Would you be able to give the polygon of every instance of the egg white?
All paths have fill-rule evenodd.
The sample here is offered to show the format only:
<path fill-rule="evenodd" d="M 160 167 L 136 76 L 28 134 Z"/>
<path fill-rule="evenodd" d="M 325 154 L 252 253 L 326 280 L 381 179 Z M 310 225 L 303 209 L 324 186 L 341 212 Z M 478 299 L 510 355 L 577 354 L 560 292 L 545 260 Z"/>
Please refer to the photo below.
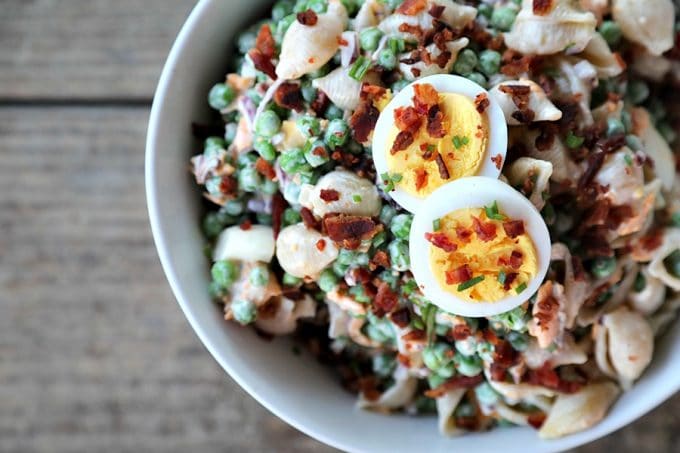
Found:
<path fill-rule="evenodd" d="M 410 233 L 410 254 L 411 270 L 422 292 L 431 302 L 447 312 L 458 315 L 470 317 L 487 317 L 508 311 L 525 302 L 538 290 L 547 272 L 550 263 L 551 243 L 548 229 L 541 215 L 529 200 L 510 186 L 494 178 L 477 176 L 461 178 L 438 188 L 427 198 L 420 202 L 420 208 L 415 214 Z M 524 220 L 526 234 L 532 239 L 537 255 L 537 274 L 527 283 L 527 287 L 520 295 L 511 291 L 508 296 L 495 302 L 467 301 L 443 289 L 430 269 L 430 244 L 425 238 L 425 234 L 433 231 L 433 221 L 459 209 L 470 208 L 481 208 L 492 205 L 496 200 L 500 210 L 511 219 Z"/>
<path fill-rule="evenodd" d="M 501 171 L 491 159 L 495 155 L 501 154 L 503 164 L 505 160 L 508 138 L 507 126 L 503 112 L 498 104 L 483 87 L 466 78 L 448 74 L 438 74 L 419 79 L 404 87 L 388 104 L 381 113 L 375 127 L 372 144 L 372 154 L 379 182 L 382 174 L 388 172 L 387 154 L 392 145 L 387 143 L 394 124 L 394 112 L 396 108 L 413 105 L 414 84 L 431 84 L 439 93 L 451 93 L 463 95 L 474 101 L 477 95 L 485 92 L 490 103 L 484 114 L 487 116 L 489 132 L 487 146 L 477 176 L 484 176 L 492 178 L 498 178 Z M 425 198 L 412 195 L 397 186 L 389 195 L 401 206 L 412 213 L 416 213 Z"/>

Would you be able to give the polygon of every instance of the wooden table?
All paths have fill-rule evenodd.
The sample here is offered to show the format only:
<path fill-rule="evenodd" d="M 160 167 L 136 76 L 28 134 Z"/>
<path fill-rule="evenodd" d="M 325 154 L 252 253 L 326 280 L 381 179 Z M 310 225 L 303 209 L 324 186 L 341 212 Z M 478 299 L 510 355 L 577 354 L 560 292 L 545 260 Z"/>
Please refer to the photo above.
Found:
<path fill-rule="evenodd" d="M 144 139 L 152 94 L 163 62 L 174 37 L 194 2 L 189 0 L 0 0 L 0 452 L 72 452 L 123 451 L 135 452 L 284 451 L 307 452 L 332 451 L 271 416 L 229 378 L 204 349 L 177 306 L 163 276 L 150 235 L 143 188 Z M 679 395 L 640 421 L 578 451 L 587 452 L 670 451 L 680 445 Z"/>

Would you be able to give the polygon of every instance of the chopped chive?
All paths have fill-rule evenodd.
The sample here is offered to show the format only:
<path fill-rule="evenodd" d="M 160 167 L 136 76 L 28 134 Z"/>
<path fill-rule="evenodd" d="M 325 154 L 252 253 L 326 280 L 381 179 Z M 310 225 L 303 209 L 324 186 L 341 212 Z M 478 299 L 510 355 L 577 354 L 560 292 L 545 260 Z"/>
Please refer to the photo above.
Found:
<path fill-rule="evenodd" d="M 566 144 L 569 148 L 574 149 L 578 148 L 583 144 L 585 139 L 574 134 L 573 131 L 569 131 L 566 137 Z"/>
<path fill-rule="evenodd" d="M 358 81 L 361 81 L 368 70 L 370 68 L 371 62 L 370 60 L 360 55 L 356 60 L 352 66 L 349 71 L 349 76 Z"/>
<path fill-rule="evenodd" d="M 395 188 L 395 183 L 399 182 L 404 178 L 400 173 L 390 174 L 386 172 L 380 175 L 384 186 L 384 191 L 387 192 L 393 191 Z"/>
<path fill-rule="evenodd" d="M 454 146 L 457 150 L 461 148 L 469 143 L 469 138 L 464 136 L 459 136 L 457 135 L 452 137 L 452 141 Z"/>
<path fill-rule="evenodd" d="M 439 218 L 433 220 L 433 230 L 435 231 L 439 231 L 441 227 L 441 219 Z"/>
<path fill-rule="evenodd" d="M 352 198 L 355 203 L 360 203 L 362 201 L 362 197 L 360 195 L 356 194 L 352 196 Z"/>
<path fill-rule="evenodd" d="M 435 322 L 437 310 L 436 306 L 428 303 L 423 309 L 422 315 L 424 319 L 425 323 L 425 328 L 428 345 L 431 345 L 434 339 L 436 333 L 435 328 Z"/>
<path fill-rule="evenodd" d="M 506 275 L 505 271 L 503 271 L 501 270 L 498 275 L 497 279 L 500 284 L 503 285 L 505 284 L 507 275 Z"/>
<path fill-rule="evenodd" d="M 499 213 L 497 202 L 498 201 L 494 201 L 494 203 L 490 206 L 486 206 L 484 207 L 487 218 L 495 220 L 505 220 L 505 216 Z"/>
<path fill-rule="evenodd" d="M 519 294 L 523 292 L 527 287 L 527 284 L 524 282 L 517 286 L 515 290 L 517 294 Z"/>
<path fill-rule="evenodd" d="M 624 159 L 627 165 L 629 166 L 633 166 L 633 159 L 629 154 L 625 154 L 624 157 Z"/>
<path fill-rule="evenodd" d="M 468 289 L 481 282 L 485 279 L 484 275 L 479 275 L 479 276 L 471 278 L 472 279 L 466 281 L 462 283 L 457 286 L 457 291 L 463 291 Z"/>
<path fill-rule="evenodd" d="M 431 144 L 428 144 L 427 147 L 427 151 L 430 152 L 434 152 L 436 149 L 435 145 Z"/>
<path fill-rule="evenodd" d="M 392 181 L 396 183 L 400 182 L 403 178 L 403 177 L 401 174 L 397 173 L 393 174 L 392 173 L 391 179 L 392 177 Z"/>

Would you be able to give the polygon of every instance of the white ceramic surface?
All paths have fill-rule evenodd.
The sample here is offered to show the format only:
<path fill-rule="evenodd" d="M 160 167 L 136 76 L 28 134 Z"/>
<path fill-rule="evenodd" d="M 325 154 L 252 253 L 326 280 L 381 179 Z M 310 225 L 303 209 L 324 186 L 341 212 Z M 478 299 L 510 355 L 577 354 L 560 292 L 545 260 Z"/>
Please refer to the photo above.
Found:
<path fill-rule="evenodd" d="M 294 356 L 287 340 L 264 342 L 250 331 L 224 322 L 221 313 L 207 296 L 208 268 L 202 250 L 203 242 L 199 226 L 200 195 L 187 171 L 188 158 L 202 147 L 192 139 L 190 124 L 207 116 L 206 94 L 212 84 L 226 73 L 233 39 L 237 30 L 250 23 L 266 10 L 267 1 L 202 0 L 197 5 L 178 36 L 162 73 L 150 117 L 146 154 L 146 192 L 153 235 L 166 276 L 185 315 L 209 351 L 230 375 L 257 400 L 279 417 L 309 435 L 343 450 L 372 452 L 459 451 L 547 452 L 567 449 L 593 440 L 629 423 L 654 407 L 674 393 L 680 385 L 680 331 L 676 328 L 660 342 L 652 365 L 631 392 L 624 394 L 604 421 L 590 430 L 555 441 L 540 441 L 532 429 L 506 429 L 449 439 L 440 437 L 433 418 L 389 417 L 355 409 L 353 397 L 342 390 L 332 373 L 307 356 Z"/>

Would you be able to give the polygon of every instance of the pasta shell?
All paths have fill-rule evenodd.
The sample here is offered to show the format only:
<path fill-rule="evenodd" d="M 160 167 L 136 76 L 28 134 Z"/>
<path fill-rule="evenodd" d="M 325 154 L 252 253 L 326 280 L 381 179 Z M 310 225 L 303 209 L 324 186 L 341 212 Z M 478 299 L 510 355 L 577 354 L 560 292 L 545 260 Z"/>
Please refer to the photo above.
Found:
<path fill-rule="evenodd" d="M 510 32 L 505 34 L 505 43 L 510 48 L 525 54 L 549 55 L 565 51 L 569 53 L 577 53 L 583 50 L 594 35 L 597 22 L 595 16 L 590 12 L 583 11 L 571 0 L 553 0 L 554 7 L 547 15 L 534 15 L 533 10 L 533 0 L 523 0 L 522 7 L 516 19 Z"/>
<path fill-rule="evenodd" d="M 413 398 L 417 389 L 417 379 L 409 375 L 408 370 L 402 366 L 398 366 L 393 375 L 394 380 L 394 384 L 389 388 L 375 401 L 367 400 L 362 393 L 358 402 L 359 408 L 366 409 L 384 410 L 388 411 L 398 409 L 409 403 Z"/>
<path fill-rule="evenodd" d="M 360 31 L 364 29 L 378 25 L 380 16 L 384 15 L 385 11 L 385 5 L 377 0 L 366 0 L 362 5 L 353 21 L 353 30 Z"/>
<path fill-rule="evenodd" d="M 253 285 L 250 281 L 250 271 L 258 264 L 255 262 L 244 262 L 241 267 L 238 280 L 229 288 L 230 292 L 229 300 L 246 300 L 252 302 L 259 307 L 263 305 L 272 299 L 281 295 L 281 288 L 275 275 L 268 268 L 268 283 L 264 286 Z"/>
<path fill-rule="evenodd" d="M 658 83 L 662 82 L 666 75 L 671 71 L 673 64 L 670 60 L 662 56 L 654 55 L 650 53 L 644 48 L 635 48 L 630 67 L 633 73 L 640 76 Z"/>
<path fill-rule="evenodd" d="M 440 433 L 444 435 L 451 436 L 462 434 L 464 431 L 456 427 L 453 415 L 455 410 L 464 396 L 466 389 L 462 388 L 452 390 L 435 399 L 438 417 L 438 428 Z"/>
<path fill-rule="evenodd" d="M 293 21 L 284 36 L 276 72 L 278 77 L 284 79 L 297 79 L 320 68 L 332 58 L 339 48 L 340 37 L 346 26 L 348 19 L 347 11 L 339 0 L 331 0 L 326 13 L 318 15 L 317 23 L 312 26 L 303 25 L 298 21 Z"/>
<path fill-rule="evenodd" d="M 654 173 L 660 179 L 665 190 L 671 190 L 675 179 L 675 163 L 674 156 L 667 142 L 654 126 L 652 122 L 648 111 L 643 108 L 635 108 L 632 113 L 634 126 L 638 135 L 640 136 L 645 152 L 654 162 Z"/>
<path fill-rule="evenodd" d="M 450 41 L 446 43 L 446 48 L 451 55 L 449 59 L 442 68 L 436 63 L 427 64 L 423 61 L 419 61 L 413 64 L 399 63 L 399 68 L 405 79 L 411 81 L 417 78 L 438 74 L 443 74 L 450 73 L 453 66 L 457 58 L 459 51 L 467 46 L 470 41 L 466 38 L 460 38 L 454 41 Z M 430 54 L 434 60 L 441 54 L 441 50 L 434 44 L 426 45 L 426 49 Z M 406 53 L 401 57 L 407 57 Z"/>
<path fill-rule="evenodd" d="M 548 161 L 526 157 L 521 157 L 511 164 L 505 172 L 507 178 L 511 185 L 515 186 L 520 186 L 529 178 L 535 178 L 531 194 L 529 194 L 529 199 L 536 207 L 540 211 L 545 204 L 544 194 L 548 192 L 549 188 L 549 180 L 553 170 L 553 165 Z"/>
<path fill-rule="evenodd" d="M 652 329 L 656 337 L 657 337 L 663 334 L 671 324 L 671 323 L 677 319 L 678 312 L 680 309 L 680 295 L 666 301 L 655 315 L 653 315 L 649 321 Z"/>
<path fill-rule="evenodd" d="M 612 0 L 612 14 L 615 21 L 620 25 L 623 35 L 629 40 L 644 46 L 652 55 L 660 55 L 674 46 L 674 22 L 675 12 L 672 0 Z"/>
<path fill-rule="evenodd" d="M 253 262 L 257 261 L 269 263 L 273 257 L 275 247 L 273 231 L 270 226 L 260 225 L 253 225 L 250 229 L 244 230 L 237 226 L 229 227 L 222 231 L 219 236 L 213 252 L 213 260 L 216 261 L 229 259 L 242 261 Z"/>
<path fill-rule="evenodd" d="M 573 327 L 577 316 L 586 298 L 590 288 L 590 284 L 584 277 L 577 279 L 574 273 L 574 268 L 571 253 L 565 244 L 559 243 L 553 243 L 551 251 L 551 261 L 562 261 L 564 264 L 564 280 L 563 284 L 566 303 L 564 310 L 566 317 L 565 324 L 568 329 Z"/>
<path fill-rule="evenodd" d="M 575 99 L 577 99 L 581 115 L 581 122 L 583 126 L 587 126 L 593 123 L 592 113 L 590 107 L 591 91 L 596 86 L 598 79 L 598 75 L 596 69 L 588 61 L 574 58 L 562 58 L 558 60 L 558 67 L 563 77 L 556 77 L 556 88 L 551 96 L 553 100 L 561 100 L 567 103 L 571 103 Z"/>
<path fill-rule="evenodd" d="M 564 292 L 564 287 L 558 283 L 548 280 L 538 290 L 536 301 L 533 306 L 533 317 L 529 324 L 529 334 L 536 338 L 541 348 L 547 348 L 554 342 L 561 343 L 561 337 L 566 319 L 565 307 L 567 302 Z M 548 301 L 553 301 L 553 303 L 545 303 Z"/>
<path fill-rule="evenodd" d="M 336 288 L 332 291 L 326 293 L 326 300 L 330 302 L 329 305 L 335 305 L 343 311 L 348 313 L 356 317 L 365 316 L 366 314 L 366 305 L 358 302 L 348 295 L 340 293 Z"/>
<path fill-rule="evenodd" d="M 348 336 L 348 325 L 351 319 L 350 315 L 336 304 L 331 302 L 330 301 L 327 305 L 329 313 L 329 326 L 328 335 L 330 339 L 335 339 Z"/>
<path fill-rule="evenodd" d="M 558 438 L 576 432 L 584 430 L 597 424 L 604 416 L 620 393 L 619 387 L 611 382 L 588 384 L 575 394 L 563 394 L 558 396 L 544 423 L 539 431 L 539 437 L 546 439 Z"/>
<path fill-rule="evenodd" d="M 607 156 L 599 172 L 596 174 L 595 181 L 603 186 L 609 187 L 604 196 L 604 197 L 610 200 L 613 205 L 621 205 L 636 204 L 642 199 L 645 194 L 644 185 L 644 177 L 642 167 L 634 162 L 631 166 L 627 161 L 633 153 L 629 148 L 623 147 L 621 150 Z"/>
<path fill-rule="evenodd" d="M 573 337 L 569 334 L 565 334 L 563 340 L 556 349 L 545 348 L 541 348 L 536 340 L 531 339 L 526 350 L 522 354 L 522 355 L 527 366 L 532 369 L 537 369 L 542 367 L 547 361 L 554 367 L 563 365 L 578 364 L 582 364 L 586 363 L 588 359 L 587 348 L 588 344 L 575 344 Z"/>
<path fill-rule="evenodd" d="M 581 8 L 594 14 L 598 21 L 598 23 L 602 21 L 603 16 L 609 12 L 609 0 L 578 0 Z"/>
<path fill-rule="evenodd" d="M 256 327 L 261 330 L 272 335 L 285 335 L 290 334 L 296 330 L 298 319 L 313 317 L 316 311 L 316 302 L 308 294 L 303 299 L 296 301 L 283 297 L 271 303 L 276 304 L 276 311 L 271 315 L 264 317 L 259 313 L 255 323 Z M 268 309 L 261 312 L 268 313 Z"/>
<path fill-rule="evenodd" d="M 307 184 L 302 186 L 300 194 L 300 204 L 310 209 L 317 217 L 323 217 L 327 214 L 334 213 L 373 217 L 379 215 L 382 204 L 378 191 L 372 181 L 359 177 L 356 173 L 344 170 L 337 170 L 324 175 L 315 186 Z M 338 191 L 338 200 L 327 202 L 323 200 L 320 195 L 322 190 L 330 190 Z"/>
<path fill-rule="evenodd" d="M 335 243 L 315 230 L 306 228 L 304 224 L 300 223 L 285 228 L 280 231 L 276 243 L 276 255 L 279 263 L 286 272 L 298 278 L 316 279 L 322 271 L 338 257 L 338 250 Z M 317 246 L 317 241 L 325 240 L 325 247 L 321 251 Z M 255 242 L 252 247 L 258 247 L 259 243 Z"/>
<path fill-rule="evenodd" d="M 433 28 L 433 18 L 429 13 L 430 8 L 435 5 L 444 7 L 442 14 L 438 19 L 455 29 L 462 29 L 473 21 L 477 14 L 476 8 L 469 6 L 456 3 L 451 0 L 430 0 L 426 8 L 421 12 L 415 15 L 391 14 L 380 23 L 378 27 L 385 35 L 401 37 L 405 39 L 417 39 L 418 37 L 412 33 L 401 31 L 400 28 L 403 23 L 413 27 L 418 27 L 425 32 Z"/>
<path fill-rule="evenodd" d="M 596 343 L 595 354 L 597 364 L 603 372 L 620 380 L 625 389 L 629 387 L 643 372 L 651 361 L 654 344 L 654 336 L 650 325 L 642 315 L 625 307 L 620 308 L 603 316 L 600 324 L 596 324 L 593 329 Z"/>
<path fill-rule="evenodd" d="M 590 307 L 583 307 L 578 314 L 578 324 L 581 326 L 587 326 L 598 321 L 604 313 L 611 312 L 624 303 L 634 284 L 638 271 L 638 264 L 634 262 L 629 258 L 624 258 L 617 261 L 616 268 L 613 274 L 609 277 L 593 282 L 592 289 L 597 288 L 604 284 L 610 285 L 612 292 L 608 300 L 602 305 Z"/>
<path fill-rule="evenodd" d="M 504 113 L 508 125 L 520 125 L 521 123 L 513 117 L 513 114 L 519 110 L 513 101 L 513 96 L 500 90 L 500 86 L 526 86 L 530 87 L 530 92 L 528 102 L 528 108 L 534 112 L 535 116 L 532 122 L 543 121 L 554 121 L 559 120 L 562 116 L 562 112 L 554 106 L 547 96 L 543 89 L 539 85 L 532 81 L 527 79 L 522 79 L 514 81 L 505 81 L 493 87 L 489 93 L 499 104 Z"/>
<path fill-rule="evenodd" d="M 345 110 L 354 110 L 358 105 L 360 101 L 360 95 L 362 83 L 349 76 L 349 68 L 338 67 L 322 78 L 315 79 L 311 82 L 314 87 L 323 91 L 334 104 Z"/>
<path fill-rule="evenodd" d="M 660 280 L 675 291 L 680 291 L 680 279 L 669 272 L 665 265 L 664 260 L 670 256 L 674 252 L 680 249 L 680 228 L 666 228 L 663 233 L 663 243 L 653 253 L 651 261 L 648 268 L 649 274 Z"/>
<path fill-rule="evenodd" d="M 608 44 L 600 34 L 596 33 L 579 56 L 587 60 L 596 70 L 598 78 L 608 78 L 618 76 L 625 68 L 625 63 L 611 51 Z"/>

